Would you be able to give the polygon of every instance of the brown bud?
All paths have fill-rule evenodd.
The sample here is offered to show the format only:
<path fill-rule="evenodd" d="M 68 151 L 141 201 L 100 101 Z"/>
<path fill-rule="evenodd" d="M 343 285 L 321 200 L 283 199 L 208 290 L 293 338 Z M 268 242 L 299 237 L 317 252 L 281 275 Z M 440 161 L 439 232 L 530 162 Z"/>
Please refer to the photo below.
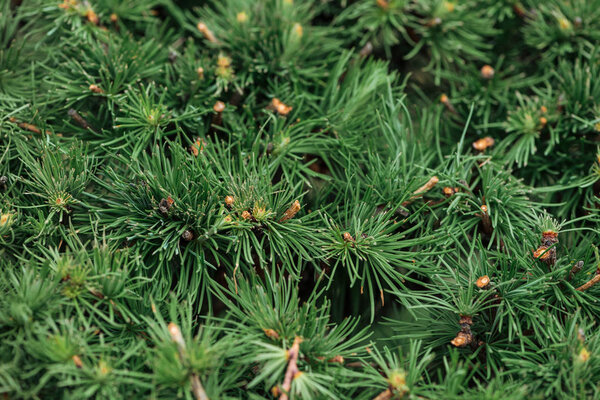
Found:
<path fill-rule="evenodd" d="M 278 386 L 273 386 L 271 389 L 271 393 L 273 397 L 277 398 L 281 396 L 281 392 Z"/>
<path fill-rule="evenodd" d="M 95 93 L 99 94 L 103 93 L 103 91 L 99 86 L 95 84 L 91 84 L 89 87 L 89 90 Z"/>
<path fill-rule="evenodd" d="M 277 107 L 281 102 L 278 98 L 273 98 L 271 101 L 271 102 L 267 108 L 276 111 Z"/>
<path fill-rule="evenodd" d="M 225 197 L 225 204 L 229 207 L 231 207 L 233 205 L 234 201 L 234 197 L 230 195 L 229 195 Z"/>
<path fill-rule="evenodd" d="M 263 329 L 265 335 L 271 339 L 279 339 L 280 337 L 278 333 L 274 330 L 269 328 L 270 329 Z"/>
<path fill-rule="evenodd" d="M 336 363 L 343 364 L 344 362 L 344 357 L 340 355 L 338 355 L 328 360 L 328 361 L 332 363 Z"/>
<path fill-rule="evenodd" d="M 546 243 L 553 244 L 558 242 L 558 233 L 554 231 L 550 230 L 549 230 L 542 232 L 542 243 L 544 244 Z"/>
<path fill-rule="evenodd" d="M 583 329 L 584 328 L 578 328 L 578 332 L 577 334 L 578 340 L 582 343 L 584 343 L 586 339 L 585 332 Z"/>
<path fill-rule="evenodd" d="M 363 58 L 369 56 L 373 51 L 373 44 L 369 41 L 363 46 L 359 53 L 359 56 Z"/>
<path fill-rule="evenodd" d="M 188 242 L 193 240 L 194 238 L 194 234 L 191 230 L 187 229 L 189 230 L 185 230 L 182 235 L 182 239 Z"/>
<path fill-rule="evenodd" d="M 483 78 L 488 80 L 493 78 L 495 73 L 495 70 L 489 65 L 485 65 L 481 68 L 480 72 L 482 77 Z"/>
<path fill-rule="evenodd" d="M 241 215 L 241 216 L 244 220 L 248 220 L 251 219 L 251 213 L 246 210 L 244 210 Z"/>
<path fill-rule="evenodd" d="M 349 232 L 344 232 L 343 234 L 343 238 L 345 242 L 355 242 L 355 240 Z"/>
<path fill-rule="evenodd" d="M 280 115 L 285 116 L 289 114 L 293 107 L 285 105 L 284 103 L 280 103 L 277 107 L 277 111 Z"/>
<path fill-rule="evenodd" d="M 540 111 L 543 113 L 546 113 L 547 111 L 547 107 L 543 105 L 540 107 Z"/>
<path fill-rule="evenodd" d="M 385 10 L 387 10 L 389 6 L 389 4 L 387 0 L 376 0 L 377 5 L 382 9 Z"/>
<path fill-rule="evenodd" d="M 453 105 L 451 103 L 448 96 L 446 94 L 442 94 L 440 97 L 440 102 L 445 105 L 446 109 L 451 112 L 451 113 L 456 114 L 457 112 Z"/>
<path fill-rule="evenodd" d="M 76 367 L 80 369 L 84 366 L 83 365 L 82 361 L 78 355 L 74 355 L 71 357 Z"/>
<path fill-rule="evenodd" d="M 180 329 L 175 323 L 171 322 L 168 325 L 168 330 L 172 340 L 177 344 L 179 348 L 184 349 L 185 347 L 185 342 Z"/>
<path fill-rule="evenodd" d="M 159 211 L 164 215 L 168 214 L 168 212 L 173 205 L 174 203 L 173 199 L 169 196 L 167 199 L 164 198 L 160 200 L 159 207 Z"/>
<path fill-rule="evenodd" d="M 110 16 L 111 23 L 112 22 L 114 23 L 117 22 L 118 18 L 117 14 L 113 13 Z"/>
<path fill-rule="evenodd" d="M 547 118 L 542 116 L 542 117 L 539 118 L 540 123 L 542 126 L 543 128 L 547 123 Z"/>
<path fill-rule="evenodd" d="M 222 113 L 225 109 L 225 103 L 221 101 L 218 101 L 214 104 L 213 109 L 214 111 L 218 113 Z"/>
<path fill-rule="evenodd" d="M 203 151 L 204 142 L 202 139 L 198 138 L 197 138 L 195 142 L 190 146 L 190 151 L 191 151 L 193 155 L 197 157 L 199 154 L 199 153 Z"/>
<path fill-rule="evenodd" d="M 533 251 L 533 257 L 537 259 L 544 260 L 544 261 L 548 259 L 551 255 L 551 250 L 548 250 L 549 246 L 542 245 L 537 248 L 537 249 Z"/>
<path fill-rule="evenodd" d="M 431 19 L 425 24 L 425 26 L 430 27 L 435 27 L 441 24 L 442 23 L 442 19 L 440 17 L 436 17 Z"/>
<path fill-rule="evenodd" d="M 231 59 L 228 57 L 223 55 L 219 55 L 217 59 L 217 64 L 220 68 L 224 68 L 225 69 L 230 67 L 231 63 Z"/>
<path fill-rule="evenodd" d="M 268 108 L 277 111 L 277 113 L 283 116 L 285 116 L 289 114 L 292 109 L 292 107 L 287 105 L 282 102 L 277 98 L 273 98 Z"/>
<path fill-rule="evenodd" d="M 460 188 L 456 187 L 444 187 L 442 190 L 443 194 L 447 197 L 451 197 L 454 194 L 458 193 L 460 190 Z"/>
<path fill-rule="evenodd" d="M 476 286 L 481 289 L 483 289 L 487 288 L 490 282 L 490 279 L 488 275 L 484 275 L 484 276 L 479 277 L 476 282 Z"/>
<path fill-rule="evenodd" d="M 471 333 L 467 333 L 460 331 L 462 332 L 458 332 L 457 336 L 450 343 L 456 347 L 464 347 L 473 342 L 473 336 Z"/>
<path fill-rule="evenodd" d="M 554 265 L 556 261 L 557 257 L 557 251 L 555 245 L 558 241 L 557 237 L 559 233 L 552 231 L 545 231 L 542 236 L 541 244 L 533 253 L 533 257 L 540 260 L 544 261 L 550 267 Z"/>
<path fill-rule="evenodd" d="M 247 21 L 248 17 L 248 15 L 243 11 L 236 14 L 236 20 L 240 23 L 244 23 Z"/>
<path fill-rule="evenodd" d="M 96 25 L 100 24 L 99 23 L 99 19 L 96 13 L 90 8 L 91 9 L 88 9 L 86 13 L 86 17 L 88 20 L 90 22 Z"/>
<path fill-rule="evenodd" d="M 583 347 L 580 351 L 578 358 L 580 361 L 584 363 L 588 361 L 591 355 L 591 353 L 586 349 L 588 348 Z"/>
<path fill-rule="evenodd" d="M 570 21 L 566 18 L 563 17 L 558 19 L 559 26 L 561 30 L 565 31 L 570 30 L 572 29 L 572 25 Z"/>
<path fill-rule="evenodd" d="M 495 142 L 493 138 L 488 136 L 483 138 L 479 139 L 472 144 L 473 148 L 478 151 L 484 151 L 489 147 L 493 146 Z"/>
<path fill-rule="evenodd" d="M 299 23 L 295 23 L 293 26 L 293 31 L 296 35 L 298 37 L 302 37 L 303 35 L 303 28 L 301 24 Z"/>

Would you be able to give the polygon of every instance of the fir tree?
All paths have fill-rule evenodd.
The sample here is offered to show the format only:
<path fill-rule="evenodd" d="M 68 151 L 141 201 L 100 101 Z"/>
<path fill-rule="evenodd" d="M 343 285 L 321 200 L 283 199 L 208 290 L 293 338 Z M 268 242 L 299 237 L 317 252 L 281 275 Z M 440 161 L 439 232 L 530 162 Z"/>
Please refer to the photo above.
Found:
<path fill-rule="evenodd" d="M 600 399 L 599 303 L 600 135 L 600 0 L 234 0 L 195 2 L 178 0 L 0 0 L 0 393 L 7 399 L 364 399 Z"/>

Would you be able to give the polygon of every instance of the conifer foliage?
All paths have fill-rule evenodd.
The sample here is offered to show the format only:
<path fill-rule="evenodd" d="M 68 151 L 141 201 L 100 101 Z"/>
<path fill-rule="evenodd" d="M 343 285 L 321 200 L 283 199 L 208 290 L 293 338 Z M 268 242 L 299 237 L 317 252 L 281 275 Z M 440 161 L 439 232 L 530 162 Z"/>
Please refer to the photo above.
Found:
<path fill-rule="evenodd" d="M 600 0 L 4 0 L 0 0 L 0 394 L 7 399 L 461 399 L 600 398 L 600 301 L 600 211 Z"/>

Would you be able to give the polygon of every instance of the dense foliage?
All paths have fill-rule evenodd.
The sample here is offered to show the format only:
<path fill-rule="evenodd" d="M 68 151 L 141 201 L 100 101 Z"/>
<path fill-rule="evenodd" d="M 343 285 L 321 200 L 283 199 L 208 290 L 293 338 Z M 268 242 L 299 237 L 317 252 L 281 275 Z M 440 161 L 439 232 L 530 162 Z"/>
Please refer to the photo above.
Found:
<path fill-rule="evenodd" d="M 0 0 L 0 393 L 7 399 L 329 399 L 600 399 L 599 281 L 600 159 L 600 0 L 80 0 Z"/>

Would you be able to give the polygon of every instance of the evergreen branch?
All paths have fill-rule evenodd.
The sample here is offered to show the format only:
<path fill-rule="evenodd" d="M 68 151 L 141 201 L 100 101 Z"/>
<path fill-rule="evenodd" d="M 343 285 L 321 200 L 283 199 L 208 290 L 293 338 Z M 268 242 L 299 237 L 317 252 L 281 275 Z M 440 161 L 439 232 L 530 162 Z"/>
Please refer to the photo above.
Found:
<path fill-rule="evenodd" d="M 179 354 L 180 360 L 187 360 L 188 358 L 186 350 L 186 345 L 182 335 L 179 327 L 175 323 L 171 322 L 168 326 L 168 329 L 172 340 L 176 343 Z M 192 391 L 196 399 L 197 400 L 209 400 L 209 399 L 205 391 L 197 374 L 192 372 L 190 375 L 190 382 L 192 387 Z"/>
<path fill-rule="evenodd" d="M 284 379 L 281 385 L 281 393 L 279 397 L 280 400 L 288 400 L 293 380 L 300 376 L 302 373 L 299 369 L 297 364 L 299 356 L 300 348 L 300 343 L 302 342 L 302 338 L 296 336 L 291 347 L 286 351 L 286 357 L 288 361 L 288 365 L 286 370 Z"/>

